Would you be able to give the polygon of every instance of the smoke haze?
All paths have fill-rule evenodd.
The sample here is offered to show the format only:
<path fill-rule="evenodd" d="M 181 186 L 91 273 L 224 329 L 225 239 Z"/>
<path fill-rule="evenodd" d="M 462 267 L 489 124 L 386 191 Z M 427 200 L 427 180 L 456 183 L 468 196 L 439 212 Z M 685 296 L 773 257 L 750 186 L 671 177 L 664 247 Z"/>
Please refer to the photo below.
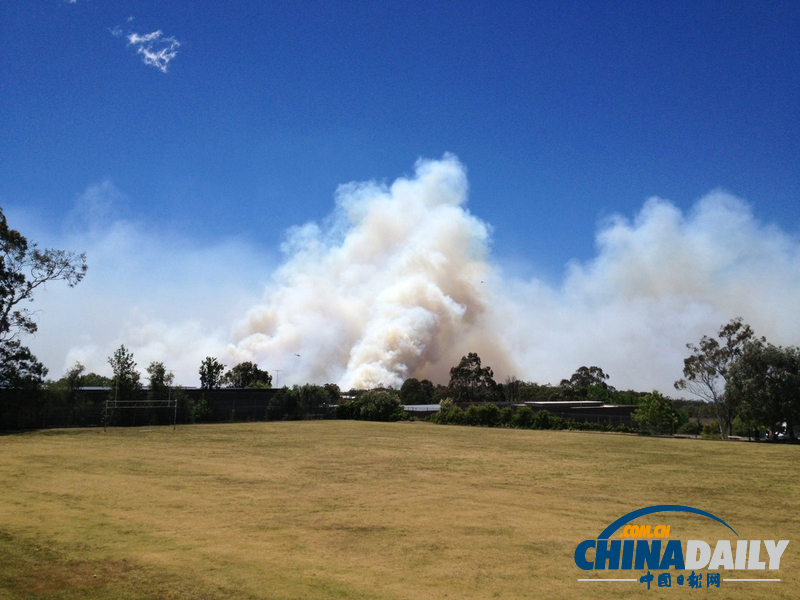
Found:
<path fill-rule="evenodd" d="M 57 376 L 77 359 L 96 372 L 109 372 L 106 359 L 121 342 L 133 350 L 140 367 L 159 359 L 175 370 L 179 382 L 196 386 L 200 360 L 210 354 L 230 366 L 250 359 L 279 377 L 280 384 L 336 382 L 344 388 L 399 384 L 411 376 L 447 383 L 450 368 L 467 352 L 477 352 L 501 382 L 508 375 L 531 381 L 556 383 L 582 365 L 601 365 L 616 387 L 673 392 L 671 383 L 680 377 L 686 346 L 738 315 L 777 345 L 800 344 L 800 243 L 777 226 L 758 223 L 746 202 L 721 191 L 711 192 L 685 214 L 668 201 L 652 197 L 632 221 L 618 215 L 599 224 L 596 256 L 591 261 L 570 263 L 559 285 L 508 277 L 490 255 L 491 226 L 467 210 L 468 184 L 465 168 L 453 155 L 438 160 L 419 160 L 412 175 L 387 184 L 371 182 L 340 185 L 333 214 L 324 223 L 308 223 L 287 231 L 278 262 L 237 241 L 199 248 L 185 241 L 157 239 L 125 221 L 114 221 L 68 238 L 68 247 L 87 250 L 90 269 L 86 281 L 73 290 L 44 295 L 40 332 L 30 346 Z M 90 193 L 106 197 L 117 190 L 97 186 L 84 193 L 82 206 L 106 206 Z M 115 307 L 110 316 L 99 308 L 110 303 Z M 34 234 L 13 223 L 33 240 Z"/>

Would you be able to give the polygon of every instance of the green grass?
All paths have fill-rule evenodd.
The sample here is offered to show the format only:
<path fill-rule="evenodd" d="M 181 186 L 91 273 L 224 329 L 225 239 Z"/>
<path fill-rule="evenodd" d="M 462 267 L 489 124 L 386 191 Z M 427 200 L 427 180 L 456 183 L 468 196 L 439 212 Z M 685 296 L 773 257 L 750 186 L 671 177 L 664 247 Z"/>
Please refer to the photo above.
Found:
<path fill-rule="evenodd" d="M 637 597 L 646 591 L 642 583 L 578 583 L 576 579 L 593 575 L 574 566 L 573 551 L 581 540 L 596 537 L 610 522 L 634 509 L 655 504 L 681 504 L 699 507 L 723 518 L 745 539 L 790 539 L 778 573 L 766 571 L 755 576 L 782 578 L 781 584 L 723 584 L 719 590 L 651 589 L 653 596 L 700 594 L 728 598 L 794 598 L 800 583 L 799 446 L 646 438 L 622 435 L 334 421 L 243 424 L 99 430 L 56 430 L 0 437 L 0 598 L 430 598 Z M 673 538 L 714 540 L 730 536 L 711 519 L 671 513 L 639 521 L 671 524 Z M 618 578 L 642 574 L 617 571 Z"/>

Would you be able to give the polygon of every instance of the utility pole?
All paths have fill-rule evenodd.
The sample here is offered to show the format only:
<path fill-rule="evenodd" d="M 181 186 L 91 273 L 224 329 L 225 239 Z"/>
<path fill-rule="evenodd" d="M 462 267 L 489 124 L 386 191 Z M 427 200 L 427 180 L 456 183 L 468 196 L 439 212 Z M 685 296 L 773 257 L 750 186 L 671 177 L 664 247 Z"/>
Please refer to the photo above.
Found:
<path fill-rule="evenodd" d="M 174 380 L 174 370 L 167 370 L 170 374 L 169 378 L 168 399 L 168 408 L 171 403 L 171 392 L 172 384 Z M 177 398 L 174 406 L 173 421 L 173 430 L 176 431 L 177 409 Z"/>

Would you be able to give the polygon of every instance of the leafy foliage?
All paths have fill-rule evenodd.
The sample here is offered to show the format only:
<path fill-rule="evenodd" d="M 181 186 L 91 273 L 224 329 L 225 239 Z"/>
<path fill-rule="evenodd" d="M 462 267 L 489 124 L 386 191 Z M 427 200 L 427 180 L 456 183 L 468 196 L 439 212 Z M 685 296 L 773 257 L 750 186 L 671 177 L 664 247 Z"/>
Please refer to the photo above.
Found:
<path fill-rule="evenodd" d="M 38 327 L 33 320 L 31 311 L 21 306 L 22 303 L 32 301 L 34 291 L 47 282 L 61 280 L 66 281 L 69 286 L 73 287 L 84 278 L 87 269 L 85 254 L 78 254 L 54 249 L 40 250 L 37 244 L 31 243 L 17 231 L 9 228 L 4 214 L 0 208 L 0 340 L 14 339 L 21 333 L 34 333 Z"/>
<path fill-rule="evenodd" d="M 283 387 L 270 401 L 265 415 L 268 420 L 295 420 L 325 417 L 330 415 L 333 395 L 331 388 L 310 384 L 300 386 L 296 385 L 291 388 Z"/>
<path fill-rule="evenodd" d="M 19 340 L 13 339 L 0 340 L 0 388 L 34 389 L 40 385 L 47 373 L 47 369 L 38 361 L 28 348 L 22 345 Z"/>
<path fill-rule="evenodd" d="M 248 361 L 236 365 L 223 376 L 222 381 L 226 386 L 234 388 L 252 388 L 257 387 L 270 388 L 272 385 L 272 376 L 266 371 L 261 369 L 253 362 Z"/>
<path fill-rule="evenodd" d="M 34 292 L 47 282 L 63 280 L 72 288 L 85 277 L 87 268 L 85 255 L 52 249 L 41 250 L 36 243 L 31 243 L 19 232 L 9 227 L 4 213 L 0 208 L 0 387 L 19 387 L 23 388 L 38 387 L 48 371 L 18 339 L 22 334 L 34 334 L 37 330 L 37 325 L 33 319 L 33 313 L 23 305 L 32 301 Z"/>
<path fill-rule="evenodd" d="M 794 425 L 800 421 L 800 349 L 792 347 L 787 348 L 779 347 L 759 341 L 750 341 L 745 346 L 739 359 L 731 368 L 728 374 L 725 392 L 730 404 L 737 406 L 739 414 L 745 422 L 765 425 L 769 430 L 770 438 L 774 439 L 777 430 L 783 422 L 787 422 L 789 434 L 793 435 Z"/>
<path fill-rule="evenodd" d="M 683 379 L 676 381 L 674 385 L 676 389 L 685 390 L 714 405 L 719 426 L 720 435 L 724 437 L 726 425 L 730 429 L 735 411 L 733 405 L 725 403 L 725 388 L 730 369 L 741 355 L 746 344 L 754 339 L 754 334 L 750 326 L 744 323 L 741 318 L 736 318 L 720 328 L 716 337 L 703 336 L 698 345 L 690 343 L 686 346 L 692 354 L 684 360 Z M 765 338 L 759 338 L 763 342 Z"/>
<path fill-rule="evenodd" d="M 124 345 L 121 345 L 108 360 L 113 372 L 112 384 L 114 388 L 111 393 L 119 400 L 128 400 L 136 398 L 141 392 L 140 374 L 136 369 L 136 362 L 134 361 L 132 352 L 128 351 Z"/>
<path fill-rule="evenodd" d="M 191 423 L 196 423 L 211 422 L 213 415 L 213 410 L 208 399 L 205 395 L 202 395 L 198 401 L 192 403 L 189 409 L 189 418 Z"/>
<path fill-rule="evenodd" d="M 405 380 L 400 389 L 399 393 L 401 402 L 405 405 L 419 405 L 432 403 L 435 389 L 432 383 L 428 380 L 424 380 L 420 381 L 415 378 L 410 378 Z"/>
<path fill-rule="evenodd" d="M 223 374 L 226 366 L 222 364 L 214 357 L 206 357 L 201 363 L 199 371 L 201 388 L 206 389 L 215 389 L 221 387 L 223 380 Z"/>
<path fill-rule="evenodd" d="M 687 420 L 685 419 L 674 406 L 670 399 L 666 398 L 656 390 L 641 399 L 637 408 L 632 415 L 632 419 L 641 427 L 652 432 L 665 432 L 674 433 L 676 428 Z"/>
<path fill-rule="evenodd" d="M 576 371 L 569 380 L 563 379 L 560 384 L 563 394 L 567 398 L 586 398 L 591 395 L 595 399 L 606 401 L 610 398 L 610 393 L 614 390 L 605 381 L 610 378 L 600 367 L 594 366 L 589 367 L 581 366 Z"/>
<path fill-rule="evenodd" d="M 616 426 L 598 423 L 572 421 L 556 416 L 551 415 L 547 410 L 533 411 L 527 407 L 521 407 L 512 413 L 507 425 L 514 428 L 546 430 L 550 429 L 559 430 L 564 429 L 598 431 L 609 431 L 633 433 L 633 429 L 624 425 Z M 492 427 L 506 425 L 504 411 L 499 409 L 493 404 L 470 405 L 466 412 L 451 402 L 445 402 L 438 413 L 430 416 L 428 420 L 437 424 L 460 425 L 487 426 Z"/>
<path fill-rule="evenodd" d="M 169 389 L 174 379 L 174 374 L 167 371 L 163 362 L 153 362 L 146 368 L 149 378 L 149 391 L 152 399 L 166 399 L 169 395 Z"/>
<path fill-rule="evenodd" d="M 402 420 L 407 418 L 397 393 L 389 390 L 371 390 L 361 395 L 356 399 L 339 405 L 336 415 L 337 419 L 347 419 L 377 421 L 393 421 Z"/>
<path fill-rule="evenodd" d="M 492 400 L 498 392 L 492 369 L 488 366 L 482 367 L 480 358 L 475 352 L 461 358 L 460 364 L 450 369 L 450 381 L 448 387 L 451 395 L 459 402 L 468 402 Z"/>
<path fill-rule="evenodd" d="M 468 407 L 464 414 L 464 423 L 468 425 L 479 426 L 494 427 L 500 425 L 500 410 L 496 404 L 492 403 L 487 403 L 478 405 L 472 405 Z"/>

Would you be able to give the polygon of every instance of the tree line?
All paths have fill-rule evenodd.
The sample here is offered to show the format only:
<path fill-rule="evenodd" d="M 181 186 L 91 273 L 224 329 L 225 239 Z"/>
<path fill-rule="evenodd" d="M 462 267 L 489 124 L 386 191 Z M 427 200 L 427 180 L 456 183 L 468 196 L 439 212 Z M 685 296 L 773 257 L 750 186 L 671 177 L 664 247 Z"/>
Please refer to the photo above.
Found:
<path fill-rule="evenodd" d="M 492 368 L 483 364 L 477 353 L 468 353 L 451 370 L 447 386 L 409 377 L 398 390 L 383 388 L 368 391 L 350 390 L 344 398 L 335 384 L 285 387 L 271 399 L 264 418 L 287 419 L 334 416 L 336 406 L 340 417 L 385 420 L 406 418 L 402 405 L 439 404 L 445 408 L 439 421 L 508 425 L 528 422 L 527 413 L 508 407 L 510 412 L 496 412 L 497 404 L 521 405 L 527 402 L 595 400 L 610 404 L 637 405 L 633 417 L 640 429 L 656 432 L 695 431 L 703 420 L 714 419 L 718 437 L 765 432 L 770 439 L 793 436 L 800 417 L 800 348 L 775 346 L 759 336 L 739 317 L 722 326 L 716 334 L 686 345 L 690 354 L 684 361 L 683 378 L 675 382 L 675 389 L 693 394 L 700 402 L 669 398 L 657 392 L 621 391 L 608 384 L 609 376 L 599 366 L 583 366 L 556 385 L 527 382 L 508 376 L 503 384 L 495 381 Z M 133 355 L 123 344 L 108 360 L 113 374 L 111 378 L 87 371 L 77 363 L 58 381 L 47 380 L 47 370 L 23 343 L 24 337 L 38 331 L 29 306 L 36 290 L 48 282 L 63 281 L 71 288 L 81 282 L 87 271 L 86 254 L 41 248 L 10 227 L 0 208 L 0 392 L 15 392 L 0 394 L 0 428 L 15 428 L 48 402 L 66 402 L 79 424 L 81 387 L 108 387 L 119 400 L 143 395 L 156 400 L 172 393 L 174 376 L 162 362 L 152 362 L 145 368 L 149 384 L 145 392 Z M 204 358 L 198 371 L 201 389 L 238 388 L 271 389 L 273 376 L 251 361 L 242 362 L 229 369 L 214 357 Z M 192 421 L 200 421 L 211 415 L 209 396 L 203 395 L 189 409 Z M 465 405 L 463 418 L 455 411 Z"/>

